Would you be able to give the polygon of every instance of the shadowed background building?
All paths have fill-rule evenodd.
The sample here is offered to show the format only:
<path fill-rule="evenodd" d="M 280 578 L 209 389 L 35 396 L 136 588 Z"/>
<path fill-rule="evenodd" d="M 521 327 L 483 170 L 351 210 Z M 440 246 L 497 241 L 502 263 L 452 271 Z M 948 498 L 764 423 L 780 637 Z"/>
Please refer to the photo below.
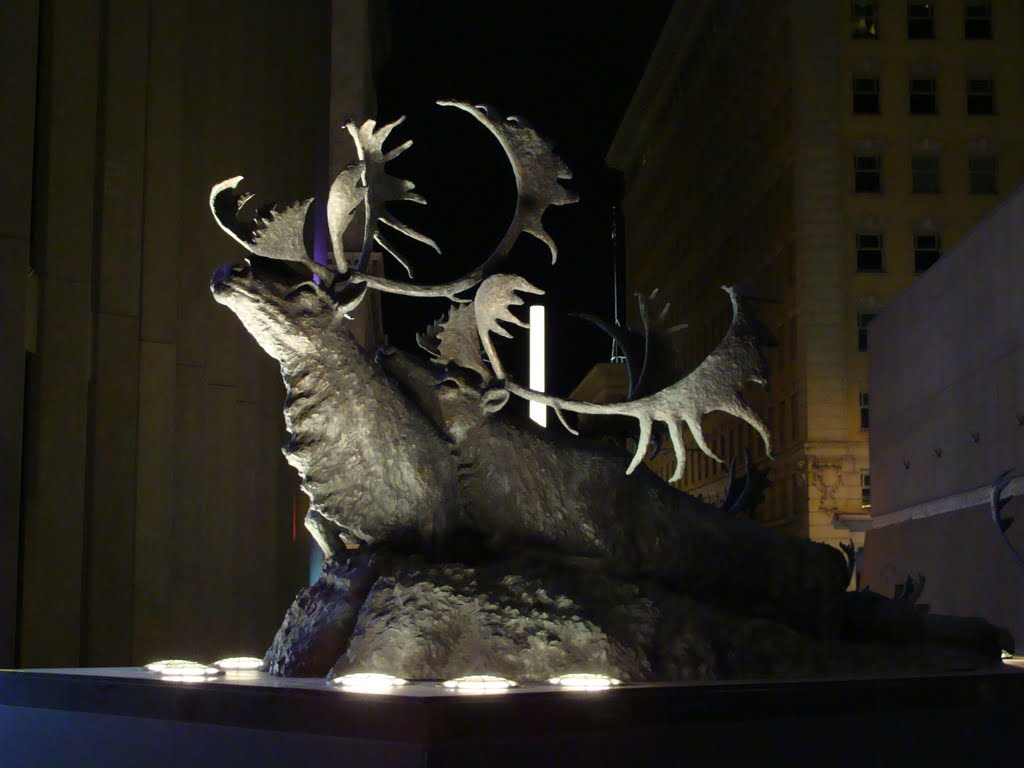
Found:
<path fill-rule="evenodd" d="M 676 344 L 689 365 L 696 365 L 722 336 L 730 312 L 718 285 L 742 281 L 751 295 L 771 300 L 758 309 L 780 344 L 768 357 L 772 367 L 769 393 L 751 390 L 750 401 L 767 420 L 776 439 L 771 488 L 758 516 L 762 522 L 830 543 L 862 542 L 872 504 L 868 436 L 871 406 L 868 372 L 871 319 L 1024 180 L 1024 104 L 1018 78 L 1024 61 L 1024 23 L 1020 4 L 1011 0 L 912 2 L 824 2 L 808 0 L 754 4 L 731 1 L 678 0 L 608 154 L 609 165 L 624 171 L 629 291 L 660 287 L 673 302 L 673 322 L 689 322 Z M 714 499 L 724 495 L 726 471 L 698 453 L 691 453 L 682 488 Z M 746 445 L 763 462 L 753 431 L 729 419 L 705 424 L 711 446 L 727 460 Z M 668 477 L 671 457 L 654 465 Z"/>

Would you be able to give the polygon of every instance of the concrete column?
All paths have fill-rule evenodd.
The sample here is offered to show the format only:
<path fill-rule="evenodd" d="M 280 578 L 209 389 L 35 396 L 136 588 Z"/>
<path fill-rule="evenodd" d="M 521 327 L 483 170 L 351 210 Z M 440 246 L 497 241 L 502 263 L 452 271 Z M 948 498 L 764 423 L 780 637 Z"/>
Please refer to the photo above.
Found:
<path fill-rule="evenodd" d="M 104 4 L 99 0 L 56 0 L 44 6 L 41 37 L 42 48 L 37 123 L 34 216 L 36 223 L 33 246 L 39 257 L 41 302 L 39 325 L 38 412 L 35 417 L 33 469 L 25 493 L 21 651 L 21 665 L 76 665 L 81 661 L 83 573 L 89 437 L 89 402 L 93 371 L 92 294 L 97 215 L 97 157 Z"/>
<path fill-rule="evenodd" d="M 0 667 L 13 667 L 16 662 L 18 599 L 17 591 L 20 557 L 21 491 L 24 393 L 27 333 L 35 323 L 25 315 L 31 308 L 25 297 L 34 282 L 29 280 L 32 209 L 32 185 L 39 18 L 39 0 L 10 0 L 0 12 L 0 88 L 0 167 L 5 182 L 0 187 L 0 261 L 6 277 L 0 284 L 0 369 L 5 373 L 0 379 L 0 421 L 4 426 L 0 439 L 0 617 Z"/>

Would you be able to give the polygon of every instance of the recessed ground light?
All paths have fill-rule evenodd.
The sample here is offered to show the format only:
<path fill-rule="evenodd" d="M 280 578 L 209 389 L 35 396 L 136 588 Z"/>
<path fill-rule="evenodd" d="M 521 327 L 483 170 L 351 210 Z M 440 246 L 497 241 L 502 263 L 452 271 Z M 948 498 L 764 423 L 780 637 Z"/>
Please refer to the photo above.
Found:
<path fill-rule="evenodd" d="M 256 657 L 246 656 L 232 657 L 219 660 L 214 663 L 214 666 L 227 671 L 252 671 L 262 669 L 262 659 Z"/>
<path fill-rule="evenodd" d="M 519 684 L 514 681 L 503 677 L 488 675 L 471 675 L 452 679 L 444 682 L 443 687 L 462 692 L 503 692 Z"/>
<path fill-rule="evenodd" d="M 372 673 L 356 673 L 333 678 L 332 683 L 340 686 L 346 690 L 369 693 L 376 693 L 385 692 L 397 687 L 406 685 L 408 681 L 402 678 L 384 674 Z"/>
<path fill-rule="evenodd" d="M 145 666 L 145 670 L 159 674 L 163 679 L 174 678 L 202 679 L 223 674 L 220 669 L 193 661 L 180 659 L 171 659 L 150 663 Z"/>
<path fill-rule="evenodd" d="M 602 690 L 621 684 L 620 680 L 607 676 L 598 674 L 576 673 L 559 676 L 549 679 L 549 683 L 573 690 Z"/>

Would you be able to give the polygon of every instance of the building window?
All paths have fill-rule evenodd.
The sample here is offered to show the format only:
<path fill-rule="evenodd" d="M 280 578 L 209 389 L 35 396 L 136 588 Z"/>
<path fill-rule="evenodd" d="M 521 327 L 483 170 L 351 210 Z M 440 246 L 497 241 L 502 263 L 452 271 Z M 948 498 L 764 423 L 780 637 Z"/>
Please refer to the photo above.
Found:
<path fill-rule="evenodd" d="M 876 315 L 873 313 L 858 313 L 857 318 L 858 340 L 858 351 L 868 351 L 869 347 L 869 325 Z"/>
<path fill-rule="evenodd" d="M 912 191 L 916 194 L 934 194 L 939 193 L 939 159 L 937 155 L 931 154 L 916 154 L 911 157 L 912 173 Z"/>
<path fill-rule="evenodd" d="M 857 233 L 856 242 L 857 272 L 883 272 L 883 239 L 881 233 Z"/>
<path fill-rule="evenodd" d="M 912 78 L 910 82 L 910 94 L 909 105 L 911 114 L 935 114 L 937 110 L 936 91 L 936 81 L 934 77 Z"/>
<path fill-rule="evenodd" d="M 992 18 L 991 3 L 987 0 L 968 0 L 965 4 L 965 29 L 964 33 L 966 39 L 989 39 L 992 35 Z"/>
<path fill-rule="evenodd" d="M 967 78 L 967 113 L 971 115 L 989 115 L 994 114 L 994 81 L 990 78 Z"/>
<path fill-rule="evenodd" d="M 880 110 L 880 79 L 876 76 L 853 78 L 853 112 L 857 114 L 878 114 Z"/>
<path fill-rule="evenodd" d="M 929 2 L 918 2 L 912 1 L 907 3 L 907 34 L 909 39 L 934 39 L 934 11 L 933 4 Z"/>
<path fill-rule="evenodd" d="M 859 396 L 860 428 L 865 430 L 869 429 L 870 415 L 870 410 L 869 393 L 865 392 L 860 392 Z"/>
<path fill-rule="evenodd" d="M 871 509 L 871 498 L 870 475 L 868 472 L 861 471 L 861 509 Z"/>
<path fill-rule="evenodd" d="M 879 155 L 857 155 L 854 159 L 855 181 L 855 191 L 859 193 L 881 193 L 881 159 Z"/>
<path fill-rule="evenodd" d="M 856 39 L 878 39 L 878 5 L 877 0 L 851 0 L 851 15 L 852 37 Z"/>
<path fill-rule="evenodd" d="M 997 194 L 997 163 L 994 155 L 971 155 L 969 159 L 969 186 L 971 194 Z"/>
<path fill-rule="evenodd" d="M 919 273 L 923 272 L 932 266 L 941 256 L 941 236 L 936 233 L 914 234 L 914 250 L 915 272 Z"/>

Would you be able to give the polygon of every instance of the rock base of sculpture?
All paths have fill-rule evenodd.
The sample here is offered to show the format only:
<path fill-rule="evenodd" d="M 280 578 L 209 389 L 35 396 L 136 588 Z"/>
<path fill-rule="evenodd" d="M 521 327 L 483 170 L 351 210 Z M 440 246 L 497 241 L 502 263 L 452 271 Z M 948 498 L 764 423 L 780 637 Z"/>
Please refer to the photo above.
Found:
<path fill-rule="evenodd" d="M 739 616 L 702 604 L 649 582 L 629 582 L 599 571 L 522 558 L 473 566 L 380 554 L 360 554 L 342 562 L 328 560 L 317 584 L 301 589 L 264 659 L 265 671 L 288 676 L 333 676 L 359 672 L 382 673 L 410 679 L 444 679 L 489 673 L 528 683 L 574 672 L 601 673 L 625 681 L 784 678 L 976 669 L 999 663 L 999 632 L 980 620 L 925 615 L 898 601 L 853 595 L 842 633 L 858 640 L 814 638 L 775 621 Z"/>

